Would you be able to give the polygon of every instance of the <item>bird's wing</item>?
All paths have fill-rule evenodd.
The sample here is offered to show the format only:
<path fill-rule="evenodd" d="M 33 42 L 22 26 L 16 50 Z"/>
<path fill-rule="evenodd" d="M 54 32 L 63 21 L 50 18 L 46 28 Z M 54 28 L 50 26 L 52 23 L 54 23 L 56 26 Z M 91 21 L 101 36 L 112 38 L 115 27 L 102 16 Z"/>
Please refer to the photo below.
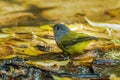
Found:
<path fill-rule="evenodd" d="M 82 33 L 79 33 L 73 32 L 72 31 L 70 32 L 63 37 L 60 42 L 60 46 L 64 48 L 67 48 L 79 42 L 87 41 L 92 40 L 97 40 L 97 38 L 92 36 L 90 36 L 86 34 Z"/>

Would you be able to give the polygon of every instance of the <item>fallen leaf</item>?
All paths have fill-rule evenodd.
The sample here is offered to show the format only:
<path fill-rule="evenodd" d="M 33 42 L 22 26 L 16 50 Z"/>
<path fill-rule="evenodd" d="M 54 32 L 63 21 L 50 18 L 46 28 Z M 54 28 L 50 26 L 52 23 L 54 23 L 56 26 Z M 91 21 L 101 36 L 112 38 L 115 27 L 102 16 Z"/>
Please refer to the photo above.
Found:
<path fill-rule="evenodd" d="M 66 77 L 59 77 L 55 75 L 52 74 L 53 79 L 56 80 L 72 80 L 72 78 Z"/>
<path fill-rule="evenodd" d="M 41 54 L 42 54 L 46 53 L 43 51 L 39 51 L 41 50 L 36 49 L 33 47 L 29 47 L 25 49 L 23 54 L 31 56 L 37 56 Z"/>
<path fill-rule="evenodd" d="M 111 74 L 109 79 L 112 80 L 120 80 L 120 77 L 116 76 L 115 74 Z"/>
<path fill-rule="evenodd" d="M 10 45 L 0 45 L 0 59 L 7 59 L 12 58 L 16 56 L 14 53 L 14 47 Z"/>
<path fill-rule="evenodd" d="M 112 9 L 105 11 L 105 13 L 113 17 L 118 17 L 120 13 L 120 8 L 115 8 L 117 9 Z"/>
<path fill-rule="evenodd" d="M 69 59 L 65 61 L 59 61 L 51 60 L 37 61 L 27 61 L 28 64 L 32 65 L 43 68 L 43 69 L 50 70 L 59 70 L 60 66 L 65 66 L 71 61 Z"/>

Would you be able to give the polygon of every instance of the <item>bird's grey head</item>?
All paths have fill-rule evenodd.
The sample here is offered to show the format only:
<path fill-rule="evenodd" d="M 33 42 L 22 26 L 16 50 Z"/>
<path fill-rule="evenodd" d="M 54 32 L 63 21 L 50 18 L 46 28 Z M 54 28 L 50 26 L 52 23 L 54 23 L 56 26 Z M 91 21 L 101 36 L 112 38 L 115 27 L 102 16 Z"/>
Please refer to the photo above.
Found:
<path fill-rule="evenodd" d="M 69 28 L 62 24 L 57 24 L 53 26 L 54 36 L 55 34 L 55 39 L 57 43 L 58 45 L 60 40 L 65 34 L 66 34 L 71 31 L 69 29 Z"/>

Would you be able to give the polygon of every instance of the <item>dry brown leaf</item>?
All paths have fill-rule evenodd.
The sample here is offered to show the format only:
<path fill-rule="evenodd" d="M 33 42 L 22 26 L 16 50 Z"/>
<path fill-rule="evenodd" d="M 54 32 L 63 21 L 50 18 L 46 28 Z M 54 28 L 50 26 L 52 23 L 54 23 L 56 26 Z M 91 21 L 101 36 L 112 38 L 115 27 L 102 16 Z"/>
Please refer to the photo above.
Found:
<path fill-rule="evenodd" d="M 2 15 L 0 18 L 0 25 L 2 26 L 6 26 L 15 25 L 21 22 L 25 22 L 28 18 L 35 18 L 35 17 L 32 13 L 26 12 L 20 12 L 22 13 L 18 12 L 20 13 L 14 13 L 6 15 Z"/>
<path fill-rule="evenodd" d="M 107 51 L 115 48 L 115 46 L 113 42 L 109 41 L 99 41 L 95 42 L 95 41 L 91 43 L 86 47 L 86 50 L 98 50 L 98 49 L 103 51 Z"/>
<path fill-rule="evenodd" d="M 14 47 L 10 45 L 0 45 L 0 59 L 6 59 L 15 57 L 14 51 Z"/>
<path fill-rule="evenodd" d="M 120 15 L 120 9 L 118 8 L 114 9 L 110 9 L 104 12 L 107 14 L 113 17 L 117 17 L 120 16 L 119 13 Z"/>

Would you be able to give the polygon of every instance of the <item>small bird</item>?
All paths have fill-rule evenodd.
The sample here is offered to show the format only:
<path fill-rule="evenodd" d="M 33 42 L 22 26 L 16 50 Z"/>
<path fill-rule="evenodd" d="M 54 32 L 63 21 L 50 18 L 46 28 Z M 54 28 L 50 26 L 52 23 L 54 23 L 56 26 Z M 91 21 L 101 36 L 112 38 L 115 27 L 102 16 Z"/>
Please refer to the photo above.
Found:
<path fill-rule="evenodd" d="M 83 33 L 77 33 L 73 31 L 72 31 L 66 26 L 62 24 L 57 24 L 53 26 L 53 30 L 55 38 L 55 40 L 59 48 L 61 48 L 65 54 L 79 54 L 84 53 L 84 50 L 89 43 L 94 40 L 98 40 L 99 39 L 93 36 L 88 35 Z"/>

